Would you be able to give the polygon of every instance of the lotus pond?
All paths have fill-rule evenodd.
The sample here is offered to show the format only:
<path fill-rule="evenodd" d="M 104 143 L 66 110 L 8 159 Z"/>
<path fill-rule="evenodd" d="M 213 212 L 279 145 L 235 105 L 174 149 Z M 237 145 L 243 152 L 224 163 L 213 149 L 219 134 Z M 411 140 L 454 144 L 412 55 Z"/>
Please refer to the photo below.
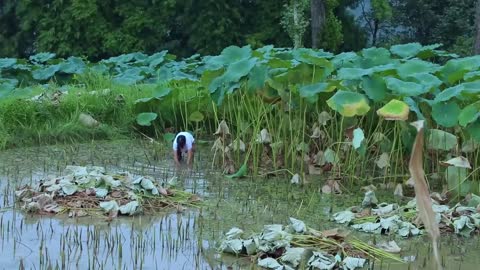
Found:
<path fill-rule="evenodd" d="M 169 155 L 169 145 L 152 146 L 149 141 L 128 141 L 106 142 L 12 149 L 0 153 L 0 229 L 1 269 L 69 269 L 73 268 L 90 269 L 259 269 L 256 261 L 246 256 L 238 256 L 222 253 L 218 249 L 230 229 L 234 227 L 240 228 L 247 234 L 260 231 L 268 224 L 289 224 L 289 216 L 303 221 L 310 227 L 319 230 L 338 228 L 350 229 L 331 221 L 332 215 L 354 205 L 361 205 L 364 199 L 364 191 L 346 189 L 342 186 L 342 194 L 325 194 L 321 192 L 327 179 L 317 176 L 307 177 L 304 185 L 293 185 L 287 177 L 229 179 L 221 174 L 222 170 L 211 164 L 212 156 L 209 148 L 201 146 L 196 157 L 196 162 L 192 170 L 175 171 Z M 202 206 L 182 209 L 161 209 L 147 215 L 122 216 L 112 219 L 100 216 L 72 217 L 65 215 L 40 215 L 24 213 L 14 201 L 16 189 L 27 184 L 33 184 L 50 175 L 61 175 L 66 165 L 91 166 L 101 166 L 112 172 L 128 171 L 135 175 L 150 176 L 160 181 L 176 176 L 179 189 L 196 194 L 203 199 Z M 387 260 L 370 262 L 364 266 L 376 269 L 434 269 L 431 247 L 426 235 L 405 238 L 397 234 L 387 236 L 357 232 L 351 233 L 364 242 L 377 243 L 394 240 L 402 250 L 397 255 L 407 263 L 401 263 Z M 477 255 L 480 250 L 479 238 L 473 234 L 468 237 L 451 234 L 442 235 L 440 252 L 446 269 L 476 269 L 480 261 Z M 376 194 L 379 201 L 396 202 L 391 195 L 394 190 L 386 189 Z"/>

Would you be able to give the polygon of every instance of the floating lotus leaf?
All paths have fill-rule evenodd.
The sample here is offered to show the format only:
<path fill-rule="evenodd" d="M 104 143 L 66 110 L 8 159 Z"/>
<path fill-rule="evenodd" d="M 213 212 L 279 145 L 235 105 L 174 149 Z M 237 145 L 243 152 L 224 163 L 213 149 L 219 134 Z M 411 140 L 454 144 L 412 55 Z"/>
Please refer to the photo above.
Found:
<path fill-rule="evenodd" d="M 151 126 L 151 122 L 155 120 L 156 119 L 158 115 L 155 113 L 140 113 L 139 115 L 138 113 L 136 120 L 139 125 L 146 126 Z"/>
<path fill-rule="evenodd" d="M 378 115 L 383 117 L 387 120 L 397 120 L 404 121 L 408 119 L 409 111 L 409 106 L 404 102 L 394 99 L 393 99 L 377 111 Z"/>
<path fill-rule="evenodd" d="M 384 80 L 381 76 L 373 74 L 374 75 L 366 76 L 362 77 L 362 88 L 365 93 L 368 97 L 376 102 L 379 102 L 385 99 L 387 91 L 387 89 L 386 84 Z"/>
<path fill-rule="evenodd" d="M 352 117 L 356 115 L 364 115 L 371 109 L 366 98 L 364 95 L 354 92 L 338 90 L 329 100 L 328 98 L 327 102 L 328 106 L 342 115 L 348 117 Z"/>
<path fill-rule="evenodd" d="M 432 116 L 436 123 L 442 126 L 447 127 L 452 127 L 456 126 L 458 122 L 458 118 L 461 111 L 460 108 L 455 100 L 451 100 L 447 102 L 442 102 L 436 103 L 432 105 Z"/>
<path fill-rule="evenodd" d="M 449 151 L 453 149 L 457 146 L 458 142 L 456 136 L 450 133 L 440 130 L 436 129 L 433 129 L 429 130 L 429 135 L 427 139 L 427 145 L 428 149 L 433 150 L 440 150 Z"/>

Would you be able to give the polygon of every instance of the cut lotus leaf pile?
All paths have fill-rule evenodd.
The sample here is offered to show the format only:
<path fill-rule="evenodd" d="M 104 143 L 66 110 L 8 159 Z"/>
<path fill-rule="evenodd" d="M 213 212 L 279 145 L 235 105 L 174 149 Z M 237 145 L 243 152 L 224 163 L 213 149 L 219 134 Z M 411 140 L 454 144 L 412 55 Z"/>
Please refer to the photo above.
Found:
<path fill-rule="evenodd" d="M 22 209 L 28 212 L 43 214 L 67 214 L 71 217 L 78 217 L 103 213 L 112 218 L 118 215 L 132 215 L 144 212 L 151 212 L 169 207 L 180 209 L 186 206 L 197 206 L 200 200 L 199 196 L 183 191 L 174 189 L 174 179 L 167 180 L 160 184 L 152 178 L 140 176 L 136 177 L 127 172 L 109 175 L 103 167 L 66 166 L 63 176 L 56 177 L 52 176 L 42 180 L 37 186 L 25 186 L 16 190 L 16 200 L 22 204 Z"/>
<path fill-rule="evenodd" d="M 290 218 L 290 224 L 286 226 L 280 224 L 264 225 L 262 232 L 254 234 L 248 237 L 244 237 L 244 231 L 238 228 L 233 228 L 225 234 L 225 237 L 221 243 L 219 248 L 221 252 L 239 255 L 243 255 L 252 256 L 257 262 L 260 267 L 267 269 L 349 269 L 363 268 L 368 259 L 391 259 L 399 262 L 403 262 L 400 258 L 390 253 L 378 248 L 362 242 L 354 238 L 347 237 L 348 232 L 337 229 L 322 231 L 318 231 L 308 227 L 303 221 L 294 218 Z M 393 251 L 397 252 L 397 248 Z"/>
<path fill-rule="evenodd" d="M 362 206 L 354 206 L 334 214 L 331 219 L 337 223 L 347 225 L 356 230 L 363 232 L 377 234 L 396 234 L 403 237 L 416 236 L 423 233 L 423 225 L 418 217 L 418 211 L 415 199 L 411 199 L 407 204 L 401 206 L 395 203 L 376 203 L 362 204 Z M 473 195 L 467 205 L 463 205 L 458 203 L 452 207 L 440 203 L 436 200 L 432 198 L 432 207 L 435 214 L 436 221 L 442 233 L 455 233 L 467 237 L 475 231 L 480 231 L 480 197 Z M 366 191 L 364 201 L 372 202 L 373 191 Z"/>

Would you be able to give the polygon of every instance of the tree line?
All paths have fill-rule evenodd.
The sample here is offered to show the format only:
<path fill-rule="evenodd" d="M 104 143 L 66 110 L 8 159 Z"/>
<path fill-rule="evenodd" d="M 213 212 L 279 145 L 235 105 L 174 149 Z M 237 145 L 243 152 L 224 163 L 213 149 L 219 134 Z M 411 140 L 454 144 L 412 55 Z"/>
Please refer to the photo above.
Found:
<path fill-rule="evenodd" d="M 74 55 L 96 60 L 120 54 L 138 51 L 149 53 L 165 50 L 180 57 L 195 54 L 216 54 L 229 45 L 251 45 L 255 48 L 270 44 L 280 47 L 309 47 L 320 48 L 333 52 L 354 51 L 371 46 L 387 46 L 393 44 L 416 41 L 423 44 L 442 43 L 445 49 L 466 56 L 480 51 L 480 29 L 476 21 L 480 21 L 480 4 L 475 0 L 265 0 L 129 0 L 3 0 L 0 6 L 0 57 L 27 57 L 38 52 L 53 52 L 62 57 Z"/>

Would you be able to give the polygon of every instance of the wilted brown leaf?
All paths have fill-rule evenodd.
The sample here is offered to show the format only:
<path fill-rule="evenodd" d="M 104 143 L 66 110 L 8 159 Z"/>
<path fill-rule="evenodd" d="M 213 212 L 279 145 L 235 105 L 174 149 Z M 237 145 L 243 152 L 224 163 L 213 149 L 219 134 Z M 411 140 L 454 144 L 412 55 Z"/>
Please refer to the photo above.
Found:
<path fill-rule="evenodd" d="M 423 120 L 412 123 L 412 125 L 417 128 L 417 132 L 409 164 L 409 170 L 415 184 L 414 188 L 417 206 L 419 212 L 419 216 L 431 237 L 434 255 L 437 265 L 437 269 L 443 269 L 440 260 L 437 243 L 440 236 L 439 229 L 435 219 L 435 215 L 433 211 L 429 190 L 425 177 L 423 166 L 424 130 L 424 121 Z"/>

